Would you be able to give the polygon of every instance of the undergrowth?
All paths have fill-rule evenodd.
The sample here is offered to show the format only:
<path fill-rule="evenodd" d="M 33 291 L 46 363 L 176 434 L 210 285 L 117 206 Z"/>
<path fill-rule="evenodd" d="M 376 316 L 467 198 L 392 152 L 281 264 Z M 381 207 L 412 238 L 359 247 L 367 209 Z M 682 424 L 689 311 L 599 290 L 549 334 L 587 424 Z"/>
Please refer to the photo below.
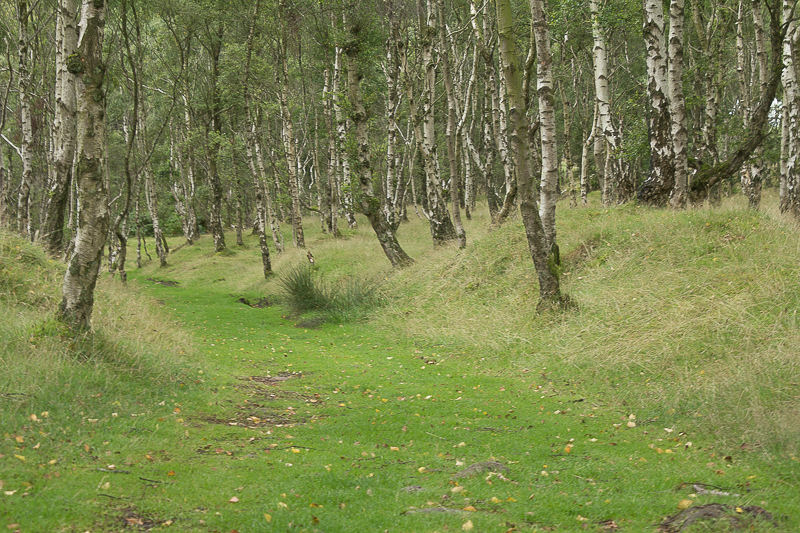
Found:
<path fill-rule="evenodd" d="M 312 265 L 300 264 L 290 268 L 278 278 L 281 290 L 287 305 L 296 313 L 315 311 L 322 313 L 332 320 L 344 321 L 364 316 L 380 304 L 379 282 L 371 278 L 349 276 L 333 281 L 326 280 Z"/>
<path fill-rule="evenodd" d="M 167 383 L 182 379 L 186 369 L 185 355 L 190 348 L 188 337 L 150 301 L 116 282 L 102 278 L 97 290 L 92 332 L 75 334 L 55 318 L 65 266 L 50 259 L 39 247 L 9 233 L 0 233 L 0 303 L 4 309 L 4 319 L 0 321 L 0 405 L 4 413 L 4 423 L 13 424 L 14 415 L 23 416 L 33 410 L 40 409 L 50 412 L 69 411 L 70 399 L 77 395 L 147 391 L 144 383 Z"/>

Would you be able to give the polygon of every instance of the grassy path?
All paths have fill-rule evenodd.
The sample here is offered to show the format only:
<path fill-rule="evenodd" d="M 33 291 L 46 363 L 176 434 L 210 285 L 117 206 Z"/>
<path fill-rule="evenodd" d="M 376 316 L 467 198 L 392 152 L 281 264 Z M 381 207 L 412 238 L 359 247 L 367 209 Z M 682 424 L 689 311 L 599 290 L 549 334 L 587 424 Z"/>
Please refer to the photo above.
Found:
<path fill-rule="evenodd" d="M 318 329 L 299 329 L 276 308 L 254 309 L 237 302 L 236 296 L 213 290 L 158 286 L 139 280 L 197 335 L 204 360 L 203 393 L 190 393 L 165 406 L 173 411 L 162 424 L 175 426 L 183 438 L 170 449 L 149 451 L 146 461 L 129 468 L 157 482 L 142 489 L 134 504 L 121 505 L 129 520 L 162 523 L 171 519 L 171 528 L 216 531 L 449 531 L 473 528 L 477 531 L 535 530 L 552 531 L 610 530 L 649 531 L 685 499 L 700 504 L 715 501 L 736 506 L 759 505 L 777 516 L 791 515 L 798 496 L 786 499 L 786 490 L 752 457 L 719 457 L 700 436 L 690 436 L 592 396 L 590 384 L 551 382 L 544 368 L 525 369 L 514 379 L 492 377 L 478 367 L 463 364 L 444 348 L 435 353 L 355 325 L 324 325 Z M 706 483 L 740 496 L 700 495 L 691 482 Z M 463 473 L 470 465 L 487 462 L 496 472 Z M 797 518 L 782 518 L 778 530 L 793 530 Z"/>

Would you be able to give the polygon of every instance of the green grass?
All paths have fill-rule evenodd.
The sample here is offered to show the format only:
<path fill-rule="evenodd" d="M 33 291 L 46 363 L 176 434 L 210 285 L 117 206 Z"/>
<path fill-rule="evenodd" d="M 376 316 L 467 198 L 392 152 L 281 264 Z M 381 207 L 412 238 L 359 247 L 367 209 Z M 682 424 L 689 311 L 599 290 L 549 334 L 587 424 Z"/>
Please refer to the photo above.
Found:
<path fill-rule="evenodd" d="M 383 303 L 367 320 L 325 315 L 326 323 L 314 328 L 279 305 L 257 310 L 238 302 L 238 298 L 279 300 L 281 277 L 306 258 L 295 249 L 273 258 L 277 277 L 264 282 L 254 239 L 228 256 L 215 255 L 209 238 L 174 252 L 164 270 L 153 264 L 132 273 L 129 289 L 103 281 L 95 342 L 85 349 L 62 337 L 43 312 L 57 301 L 37 284 L 57 282 L 60 269 L 29 250 L 40 270 L 30 278 L 14 274 L 13 326 L 0 330 L 3 363 L 0 392 L 22 392 L 26 396 L 1 396 L 0 491 L 16 491 L 0 500 L 0 527 L 16 523 L 21 531 L 112 531 L 150 527 L 180 531 L 459 531 L 470 521 L 474 531 L 600 531 L 611 519 L 624 531 L 650 531 L 683 500 L 761 506 L 778 518 L 775 526 L 757 522 L 755 531 L 800 530 L 798 340 L 800 242 L 794 227 L 772 216 L 747 213 L 734 204 L 719 210 L 676 213 L 631 207 L 605 210 L 594 205 L 585 209 L 560 209 L 559 236 L 564 264 L 564 288 L 580 307 L 574 311 L 537 315 L 535 277 L 518 219 L 492 231 L 483 212 L 467 224 L 468 249 L 432 249 L 427 228 L 421 219 L 401 227 L 400 240 L 417 264 L 401 272 L 391 272 L 367 223 L 341 241 L 307 230 L 321 281 L 338 286 L 350 279 L 380 279 Z M 508 467 L 502 476 L 486 474 L 455 478 L 465 467 L 480 461 L 499 461 Z M 722 487 L 730 496 L 696 494 L 692 481 Z M 433 506 L 454 509 L 449 513 L 410 513 Z M 50 358 L 61 363 L 49 378 Z M 725 531 L 720 524 L 696 531 Z M 147 279 L 179 282 L 169 287 Z"/>

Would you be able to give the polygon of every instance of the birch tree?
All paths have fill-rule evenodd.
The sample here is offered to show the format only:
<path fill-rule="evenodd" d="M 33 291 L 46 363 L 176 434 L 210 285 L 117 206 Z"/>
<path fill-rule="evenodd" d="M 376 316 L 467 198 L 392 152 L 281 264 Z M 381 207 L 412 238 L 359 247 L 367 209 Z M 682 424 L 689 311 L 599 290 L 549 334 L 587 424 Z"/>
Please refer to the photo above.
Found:
<path fill-rule="evenodd" d="M 539 212 L 544 230 L 548 250 L 553 249 L 557 260 L 558 256 L 556 242 L 556 210 L 558 175 L 558 162 L 556 132 L 556 123 L 552 66 L 552 56 L 550 46 L 550 34 L 546 17 L 545 0 L 530 0 L 532 30 L 535 37 L 535 47 L 537 66 L 537 88 L 541 142 L 541 159 L 542 163 Z"/>
<path fill-rule="evenodd" d="M 75 178 L 77 183 L 79 207 L 77 232 L 73 252 L 69 259 L 63 285 L 63 297 L 60 307 L 60 315 L 63 321 L 77 329 L 86 329 L 90 327 L 94 300 L 94 291 L 108 229 L 107 190 L 103 172 L 103 158 L 105 151 L 105 94 L 104 87 L 106 66 L 103 61 L 103 44 L 106 8 L 105 0 L 83 0 L 79 28 L 79 37 L 74 60 L 67 65 L 76 77 L 77 111 L 77 161 Z"/>
<path fill-rule="evenodd" d="M 506 81 L 509 103 L 509 135 L 514 155 L 517 172 L 517 185 L 520 198 L 520 211 L 525 229 L 528 245 L 539 280 L 540 306 L 559 305 L 565 301 L 565 297 L 561 295 L 554 248 L 548 246 L 546 234 L 536 205 L 535 182 L 529 164 L 528 126 L 526 122 L 524 99 L 522 89 L 520 64 L 513 32 L 513 19 L 509 0 L 496 0 L 496 11 L 502 72 Z"/>
<path fill-rule="evenodd" d="M 667 56 L 664 44 L 664 22 L 663 5 L 660 0 L 644 0 L 644 17 L 643 32 L 647 50 L 646 61 L 647 66 L 648 126 L 648 133 L 650 148 L 650 168 L 649 175 L 638 191 L 639 200 L 644 203 L 659 206 L 665 205 L 674 186 L 674 159 L 671 135 L 670 103 L 668 98 L 667 67 Z"/>
<path fill-rule="evenodd" d="M 359 204 L 362 211 L 369 221 L 387 258 L 394 267 L 403 267 L 414 262 L 402 248 L 397 240 L 396 234 L 389 224 L 381 208 L 381 199 L 373 193 L 373 182 L 369 156 L 368 117 L 361 96 L 361 71 L 360 64 L 362 57 L 364 23 L 362 18 L 350 16 L 345 22 L 348 27 L 349 39 L 343 48 L 347 64 L 347 79 L 350 115 L 354 130 L 356 149 L 352 170 L 359 183 Z"/>
<path fill-rule="evenodd" d="M 56 44 L 55 85 L 55 103 L 52 135 L 53 141 L 50 183 L 46 199 L 45 216 L 41 226 L 41 238 L 44 245 L 52 255 L 61 253 L 64 246 L 64 222 L 75 154 L 76 140 L 76 107 L 75 76 L 69 71 L 67 64 L 73 57 L 77 44 L 78 33 L 76 25 L 77 5 L 76 0 L 59 0 L 57 5 L 56 20 Z"/>

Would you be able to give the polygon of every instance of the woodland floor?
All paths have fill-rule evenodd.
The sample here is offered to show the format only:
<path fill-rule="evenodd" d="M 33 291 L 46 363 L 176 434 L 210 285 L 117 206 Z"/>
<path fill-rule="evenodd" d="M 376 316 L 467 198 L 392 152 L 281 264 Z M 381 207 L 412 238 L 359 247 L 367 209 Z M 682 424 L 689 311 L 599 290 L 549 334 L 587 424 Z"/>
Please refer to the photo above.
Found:
<path fill-rule="evenodd" d="M 233 293 L 221 283 L 187 283 L 154 270 L 132 273 L 131 286 L 150 295 L 194 337 L 199 360 L 193 362 L 192 378 L 133 400 L 85 396 L 76 407 L 75 429 L 60 429 L 53 414 L 12 428 L 3 423 L 0 459 L 4 496 L 0 495 L 0 526 L 11 531 L 342 531 L 653 531 L 660 527 L 664 531 L 800 531 L 800 496 L 797 458 L 771 456 L 740 447 L 720 447 L 713 436 L 693 432 L 691 420 L 667 422 L 606 398 L 603 386 L 581 379 L 564 379 L 565 369 L 538 365 L 500 372 L 490 361 L 466 364 L 448 345 L 430 345 L 368 323 L 306 322 L 253 292 Z M 182 268 L 177 253 L 170 270 Z"/>

